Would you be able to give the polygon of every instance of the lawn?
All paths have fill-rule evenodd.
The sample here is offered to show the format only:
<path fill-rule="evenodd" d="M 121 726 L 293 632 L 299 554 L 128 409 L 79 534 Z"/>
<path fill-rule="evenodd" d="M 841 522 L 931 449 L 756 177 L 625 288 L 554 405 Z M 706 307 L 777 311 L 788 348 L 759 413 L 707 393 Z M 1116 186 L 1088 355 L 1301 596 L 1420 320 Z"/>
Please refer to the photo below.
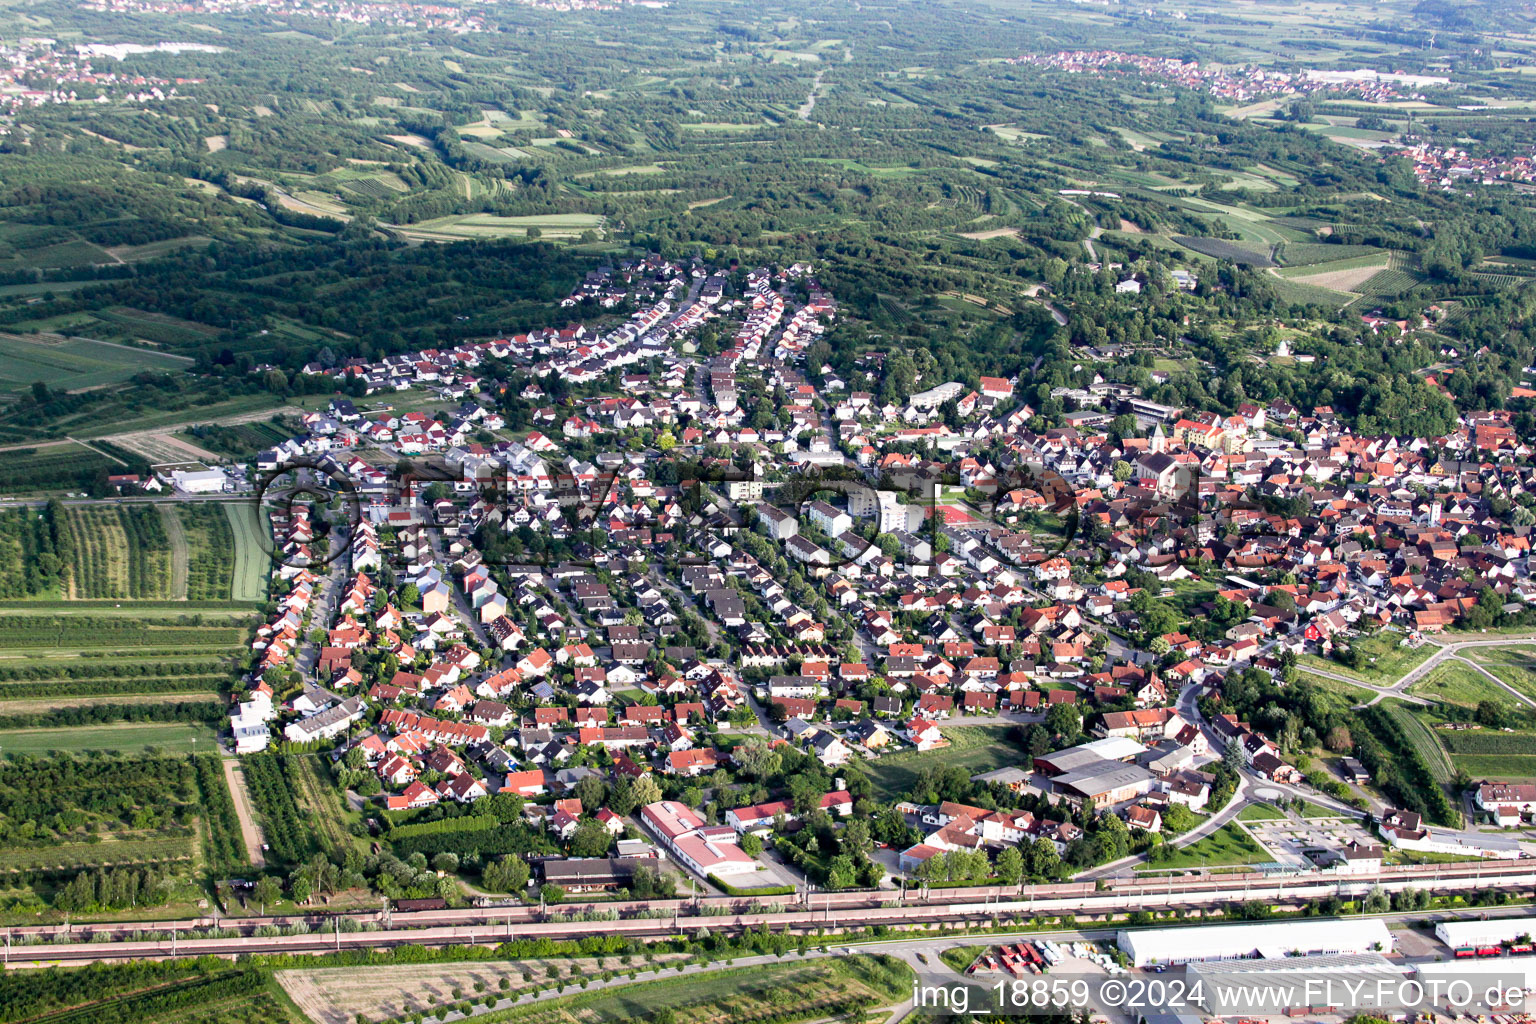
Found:
<path fill-rule="evenodd" d="M 1359 686 L 1346 682 L 1314 675 L 1305 671 L 1298 671 L 1298 679 L 1308 683 L 1319 689 L 1338 696 L 1352 706 L 1371 699 L 1375 696 L 1375 691 L 1366 689 L 1363 685 Z"/>
<path fill-rule="evenodd" d="M 1278 808 L 1266 803 L 1253 803 L 1244 807 L 1237 816 L 1239 820 L 1248 821 L 1260 821 L 1283 820 L 1286 816 L 1284 812 Z"/>
<path fill-rule="evenodd" d="M 1504 704 L 1515 704 L 1516 700 L 1510 693 L 1468 665 L 1452 661 L 1436 667 L 1426 678 L 1410 688 L 1416 695 L 1436 698 L 1444 701 L 1474 707 L 1485 699 Z"/>
<path fill-rule="evenodd" d="M 1400 645 L 1401 634 L 1383 631 L 1353 640 L 1353 649 L 1359 652 L 1362 659 L 1360 668 L 1352 668 L 1339 662 L 1309 654 L 1300 656 L 1297 667 L 1305 669 L 1308 665 L 1375 685 L 1391 685 L 1428 658 L 1439 648 L 1435 645 L 1426 643 L 1415 649 Z"/>
<path fill-rule="evenodd" d="M 1529 698 L 1536 700 L 1536 647 L 1526 646 L 1512 646 L 1507 648 L 1469 649 L 1464 655 L 1483 666 L 1512 688 Z"/>
<path fill-rule="evenodd" d="M 1155 870 L 1258 864 L 1268 862 L 1273 858 L 1237 825 L 1229 823 L 1210 835 L 1184 848 L 1176 849 L 1171 856 L 1152 865 Z"/>
<path fill-rule="evenodd" d="M 1308 801 L 1304 801 L 1300 812 L 1302 817 L 1308 819 L 1341 817 L 1340 812 L 1314 804 Z"/>
<path fill-rule="evenodd" d="M 882 799 L 896 798 L 912 790 L 922 769 L 929 766 L 956 765 L 973 774 L 1028 762 L 1028 754 L 1005 738 L 1009 726 L 992 726 L 961 726 L 940 730 L 950 742 L 949 747 L 923 752 L 909 749 L 882 756 L 870 766 L 869 771 L 877 796 Z"/>
<path fill-rule="evenodd" d="M 121 753 L 140 753 L 152 747 L 168 752 L 212 751 L 217 733 L 206 725 L 187 723 L 143 723 L 121 722 L 102 726 L 0 730 L 0 754 L 42 754 L 52 750 L 77 752 L 99 750 Z"/>

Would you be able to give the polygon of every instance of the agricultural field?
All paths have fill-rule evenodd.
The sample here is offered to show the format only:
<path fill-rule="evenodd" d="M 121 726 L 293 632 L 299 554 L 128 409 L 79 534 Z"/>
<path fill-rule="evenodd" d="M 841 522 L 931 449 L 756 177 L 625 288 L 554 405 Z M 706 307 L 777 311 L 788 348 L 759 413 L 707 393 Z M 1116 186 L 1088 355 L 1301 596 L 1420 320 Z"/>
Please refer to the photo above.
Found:
<path fill-rule="evenodd" d="M 1514 755 L 1504 754 L 1500 755 L 1459 755 L 1454 758 L 1456 766 L 1471 779 L 1528 783 L 1536 782 L 1536 754 Z"/>
<path fill-rule="evenodd" d="M 228 519 L 234 538 L 234 561 L 231 586 L 231 599 L 243 602 L 259 602 L 265 599 L 270 578 L 270 529 L 261 512 L 252 505 L 244 502 L 220 503 L 224 513 Z"/>
<path fill-rule="evenodd" d="M 82 492 L 92 485 L 99 474 L 123 472 L 118 461 L 80 443 L 70 441 L 59 443 L 46 443 L 31 447 L 9 447 L 0 454 L 0 493 L 46 493 L 63 491 Z"/>
<path fill-rule="evenodd" d="M 263 836 L 269 847 L 268 860 L 279 864 L 296 864 L 317 850 L 319 837 L 311 826 L 314 819 L 300 809 L 300 795 L 304 788 L 303 769 L 299 762 L 305 755 L 284 755 L 265 753 L 243 758 L 242 767 L 248 792 L 260 821 Z"/>
<path fill-rule="evenodd" d="M 516 995 L 524 989 L 558 980 L 578 981 L 606 970 L 629 970 L 616 959 L 562 959 L 406 965 L 371 967 L 324 968 L 277 971 L 274 976 L 291 998 L 317 1024 L 353 1024 L 359 1014 L 370 1020 L 428 1011 L 443 1003 L 456 1001 L 453 992 Z M 684 954 L 659 954 L 639 970 L 653 965 L 663 967 L 687 958 Z"/>
<path fill-rule="evenodd" d="M 24 335 L 0 333 L 0 400 L 9 400 L 39 381 L 54 390 L 66 391 L 117 383 L 147 369 L 183 370 L 192 362 L 186 358 L 79 337 L 66 337 L 55 334 Z"/>
<path fill-rule="evenodd" d="M 8 981 L 3 1008 L 5 1020 L 34 1020 L 76 1024 L 106 1024 L 123 1021 L 153 1021 L 159 1024 L 301 1024 L 304 1020 L 266 970 L 220 963 L 208 964 L 181 960 L 16 972 Z"/>
<path fill-rule="evenodd" d="M 1276 247 L 1275 256 L 1280 266 L 1285 268 L 1306 267 L 1329 264 L 1337 261 L 1385 254 L 1384 250 L 1372 246 L 1339 244 L 1316 242 L 1287 242 Z"/>
<path fill-rule="evenodd" d="M 73 912 L 108 912 L 181 903 L 196 893 L 191 872 L 207 860 L 206 840 L 223 827 L 232 807 L 214 757 L 198 759 L 170 751 L 116 751 L 108 756 L 78 756 L 68 753 L 38 755 L 6 747 L 7 760 L 0 761 L 0 903 L 11 913 L 29 906 Z M 218 865 L 244 850 L 224 842 Z"/>
<path fill-rule="evenodd" d="M 1422 717 L 1413 713 L 1409 706 L 1397 701 L 1390 701 L 1386 705 L 1391 716 L 1401 727 L 1406 737 L 1423 757 L 1436 781 L 1442 785 L 1448 785 L 1453 781 L 1456 770 L 1453 760 L 1447 753 L 1440 737 L 1441 733 L 1427 725 Z"/>
<path fill-rule="evenodd" d="M 585 231 L 601 231 L 605 218 L 596 214 L 562 214 L 523 216 L 500 216 L 489 214 L 468 214 L 429 220 L 401 228 L 401 233 L 409 237 L 431 240 L 473 239 L 509 237 L 529 237 L 532 229 L 546 239 L 577 240 Z"/>
<path fill-rule="evenodd" d="M 1230 261 L 1243 265 L 1257 267 L 1273 267 L 1274 263 L 1270 256 L 1270 247 L 1216 238 L 1195 237 L 1184 235 L 1174 235 L 1171 240 L 1185 247 L 1200 254 Z"/>
<path fill-rule="evenodd" d="M 60 563 L 53 549 L 53 538 L 49 512 L 20 507 L 0 510 L 0 599 L 42 597 L 59 598 L 61 573 L 67 571 Z M 45 553 L 48 557 L 46 564 L 40 560 Z"/>
<path fill-rule="evenodd" d="M 183 435 L 185 441 L 218 454 L 244 460 L 248 460 L 258 452 L 269 449 L 293 436 L 295 431 L 279 426 L 275 417 L 271 420 L 225 425 L 212 424 L 193 427 Z"/>
<path fill-rule="evenodd" d="M 194 964 L 184 960 L 147 968 L 140 964 L 127 964 L 114 968 L 91 967 L 74 970 L 29 972 L 26 982 L 12 986 L 16 991 L 7 1005 L 22 1016 L 6 1019 L 31 1019 L 82 1024 L 109 1024 L 116 1021 L 153 1021 L 159 1024 L 301 1024 L 304 1020 L 266 970 L 258 968 Z M 40 1016 L 28 1016 L 37 1011 L 49 1011 Z"/>
<path fill-rule="evenodd" d="M 130 615 L 121 610 L 72 609 L 67 602 L 51 613 L 45 601 L 27 601 L 0 610 L 0 754 L 106 751 L 122 754 L 156 749 L 183 753 L 215 750 L 214 724 L 223 716 L 224 697 L 234 686 L 253 618 L 249 610 L 219 609 L 197 614 L 173 614 L 170 609 L 189 606 L 167 601 Z"/>
<path fill-rule="evenodd" d="M 173 592 L 171 542 L 159 510 L 150 504 L 111 507 L 71 508 L 68 513 L 69 529 L 73 539 L 75 560 L 66 597 L 82 599 L 134 599 L 165 600 L 180 596 Z"/>
<path fill-rule="evenodd" d="M 1536 731 L 1509 732 L 1490 730 L 1435 730 L 1451 752 L 1450 759 L 1458 771 L 1473 779 L 1490 779 L 1504 781 L 1536 781 Z"/>
<path fill-rule="evenodd" d="M 991 770 L 1017 763 L 1021 753 L 1006 737 L 1008 726 L 959 726 L 940 730 L 951 743 L 948 747 L 922 752 L 910 749 L 884 755 L 870 765 L 869 772 L 877 795 L 883 799 L 891 799 L 907 792 L 913 787 L 923 769 L 930 766 L 955 765 L 964 769 L 968 775 Z"/>
<path fill-rule="evenodd" d="M 1342 292 L 1361 292 L 1364 284 L 1388 267 L 1389 258 L 1386 252 L 1360 256 L 1312 265 L 1287 267 L 1274 271 L 1275 275 L 1291 282 Z"/>
<path fill-rule="evenodd" d="M 233 580 L 238 557 L 232 524 L 221 503 L 200 503 L 181 503 L 175 507 L 174 514 L 180 526 L 185 550 L 185 587 L 182 595 L 191 602 L 232 600 Z"/>
<path fill-rule="evenodd" d="M 204 723 L 116 722 L 106 726 L 0 729 L 0 752 L 7 754 L 45 754 L 56 751 L 74 753 L 107 752 L 122 754 L 156 751 L 186 753 L 214 749 L 218 730 Z"/>
<path fill-rule="evenodd" d="M 755 1019 L 771 1012 L 782 1022 L 839 1018 L 853 1011 L 897 1003 L 910 994 L 913 974 L 903 962 L 886 956 L 861 954 L 842 958 L 821 958 L 799 963 L 775 963 L 632 984 L 544 1001 L 533 1005 L 495 1011 L 478 1019 L 490 1024 L 560 1024 L 575 1020 L 590 1024 L 619 1024 L 648 1019 L 665 1009 L 676 1024 L 704 1024 L 708 1022 Z"/>

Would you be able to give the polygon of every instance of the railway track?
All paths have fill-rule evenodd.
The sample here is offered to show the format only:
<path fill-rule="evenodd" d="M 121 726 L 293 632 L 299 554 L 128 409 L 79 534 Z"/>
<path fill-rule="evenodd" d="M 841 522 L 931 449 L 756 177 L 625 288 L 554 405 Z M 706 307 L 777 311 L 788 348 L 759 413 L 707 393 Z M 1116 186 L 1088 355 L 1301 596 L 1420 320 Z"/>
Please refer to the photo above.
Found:
<path fill-rule="evenodd" d="M 794 933 L 854 931 L 876 926 L 1004 924 L 1016 919 L 1135 910 L 1185 910 L 1257 899 L 1284 906 L 1331 896 L 1360 897 L 1378 885 L 1389 891 L 1415 886 L 1446 892 L 1492 889 L 1503 891 L 1536 889 L 1536 863 L 1512 862 L 1505 864 L 1442 865 L 1358 875 L 1276 877 L 1252 874 L 1121 885 L 1105 890 L 1089 883 L 1026 887 L 981 887 L 910 894 L 908 899 L 871 900 L 871 893 L 814 894 L 808 904 L 786 907 L 761 898 L 713 898 L 670 903 L 584 904 L 544 911 L 523 905 L 387 914 L 317 915 L 221 923 L 249 933 L 234 937 L 208 938 L 197 935 L 212 919 L 94 926 L 42 926 L 6 930 L 6 965 L 263 953 L 318 953 L 409 945 L 494 945 L 514 939 L 578 939 L 597 934 L 617 934 L 648 940 L 707 931 L 732 934 L 765 926 L 774 931 Z M 294 925 L 302 921 L 312 930 L 302 935 L 256 936 L 259 925 Z M 617 919 L 593 920 L 583 917 L 597 907 L 618 912 Z M 168 938 L 148 940 L 128 938 L 148 928 L 169 934 Z M 641 908 L 653 914 L 661 905 L 674 911 L 664 916 L 635 916 Z M 342 931 L 341 921 L 352 921 L 359 930 Z"/>

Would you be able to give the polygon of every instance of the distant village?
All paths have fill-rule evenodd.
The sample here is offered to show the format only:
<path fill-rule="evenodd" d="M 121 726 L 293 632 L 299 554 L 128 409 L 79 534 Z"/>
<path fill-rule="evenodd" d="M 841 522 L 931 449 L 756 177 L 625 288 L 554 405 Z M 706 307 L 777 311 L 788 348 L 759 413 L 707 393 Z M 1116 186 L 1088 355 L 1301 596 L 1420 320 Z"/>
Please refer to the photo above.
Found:
<path fill-rule="evenodd" d="M 1013 63 L 1060 70 L 1079 74 L 1134 73 L 1154 83 L 1197 90 L 1225 102 L 1243 104 L 1274 97 L 1326 95 L 1347 96 L 1369 102 L 1385 102 L 1423 98 L 1417 89 L 1428 86 L 1449 86 L 1450 80 L 1446 77 L 1377 72 L 1372 70 L 1280 72 L 1251 65 L 1210 65 L 1174 58 L 1154 57 L 1111 50 L 1065 50 L 1050 54 L 1030 54 L 1008 59 Z"/>

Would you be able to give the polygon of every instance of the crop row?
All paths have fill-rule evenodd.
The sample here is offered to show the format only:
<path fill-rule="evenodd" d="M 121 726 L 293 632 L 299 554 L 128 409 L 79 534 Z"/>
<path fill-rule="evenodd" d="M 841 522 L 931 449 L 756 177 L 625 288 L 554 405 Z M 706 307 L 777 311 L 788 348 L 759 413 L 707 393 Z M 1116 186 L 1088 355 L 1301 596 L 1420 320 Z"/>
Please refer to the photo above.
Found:
<path fill-rule="evenodd" d="M 72 650 L 95 648 L 123 648 L 153 646 L 185 650 L 196 648 L 243 646 L 245 631 L 240 627 L 229 627 L 184 625 L 182 619 L 154 620 L 124 617 L 66 616 L 6 616 L 0 619 L 0 648 L 51 648 Z"/>
<path fill-rule="evenodd" d="M 52 697 L 165 694 L 218 693 L 231 682 L 230 673 L 204 675 L 184 675 L 172 677 L 142 677 L 53 680 L 0 683 L 0 701 Z"/>
<path fill-rule="evenodd" d="M 1536 755 L 1536 735 L 1525 733 L 1509 733 L 1490 731 L 1447 731 L 1442 734 L 1447 745 L 1453 753 L 1473 755 Z"/>
<path fill-rule="evenodd" d="M 146 659 L 129 659 L 121 662 L 114 656 L 109 664 L 101 664 L 102 659 L 89 659 L 62 664 L 55 662 L 34 662 L 0 665 L 0 683 L 20 681 L 90 679 L 108 676 L 119 679 L 136 678 L 179 677 L 188 675 L 215 674 L 228 667 L 223 660 L 206 658 L 166 661 L 153 661 Z"/>

